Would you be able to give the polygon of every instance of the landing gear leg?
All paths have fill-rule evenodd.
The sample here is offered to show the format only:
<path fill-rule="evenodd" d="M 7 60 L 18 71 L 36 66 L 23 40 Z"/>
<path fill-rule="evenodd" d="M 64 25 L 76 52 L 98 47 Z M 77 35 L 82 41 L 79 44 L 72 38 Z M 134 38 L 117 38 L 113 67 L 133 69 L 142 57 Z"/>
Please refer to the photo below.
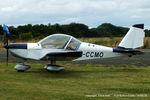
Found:
<path fill-rule="evenodd" d="M 64 70 L 64 68 L 65 67 L 56 65 L 56 61 L 55 60 L 51 60 L 51 64 L 46 65 L 44 68 L 49 71 L 54 72 L 58 72 L 62 70 Z"/>

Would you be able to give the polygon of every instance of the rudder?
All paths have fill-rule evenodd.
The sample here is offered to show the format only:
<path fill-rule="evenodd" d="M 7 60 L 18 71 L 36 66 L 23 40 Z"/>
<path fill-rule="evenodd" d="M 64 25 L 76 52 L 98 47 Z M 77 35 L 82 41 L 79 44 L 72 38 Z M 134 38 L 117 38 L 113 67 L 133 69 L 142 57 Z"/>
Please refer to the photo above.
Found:
<path fill-rule="evenodd" d="M 125 36 L 121 42 L 120 41 L 119 47 L 128 48 L 134 48 L 132 49 L 140 47 L 144 45 L 144 39 L 145 35 L 144 28 L 144 24 L 136 24 L 132 26 Z"/>

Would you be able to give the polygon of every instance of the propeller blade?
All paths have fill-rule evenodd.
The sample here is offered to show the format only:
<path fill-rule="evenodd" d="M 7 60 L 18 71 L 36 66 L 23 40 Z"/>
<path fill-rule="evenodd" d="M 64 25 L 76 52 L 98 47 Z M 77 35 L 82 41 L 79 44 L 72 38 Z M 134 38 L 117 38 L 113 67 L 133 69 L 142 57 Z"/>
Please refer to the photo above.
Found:
<path fill-rule="evenodd" d="M 6 54 L 7 52 L 6 58 L 7 56 L 6 61 L 8 67 L 8 61 L 9 53 L 8 48 L 9 50 L 8 43 L 8 35 L 6 33 L 6 50 L 7 48 Z"/>
<path fill-rule="evenodd" d="M 8 67 L 8 62 L 9 58 L 8 60 L 9 56 L 9 52 L 7 47 L 7 54 L 6 57 L 7 55 L 6 61 Z"/>
<path fill-rule="evenodd" d="M 4 47 L 6 50 L 6 63 L 8 67 L 9 54 L 9 52 L 8 48 L 9 50 L 8 43 L 8 34 L 5 32 L 4 31 L 3 38 L 3 43 Z"/>
<path fill-rule="evenodd" d="M 7 36 L 6 32 L 4 32 L 3 37 L 3 45 L 6 46 L 7 42 Z"/>
<path fill-rule="evenodd" d="M 5 24 L 3 24 L 3 31 L 4 29 L 3 40 L 4 48 L 6 48 L 6 61 L 8 67 L 9 54 L 9 50 L 8 41 L 8 35 L 10 34 L 9 30 Z"/>

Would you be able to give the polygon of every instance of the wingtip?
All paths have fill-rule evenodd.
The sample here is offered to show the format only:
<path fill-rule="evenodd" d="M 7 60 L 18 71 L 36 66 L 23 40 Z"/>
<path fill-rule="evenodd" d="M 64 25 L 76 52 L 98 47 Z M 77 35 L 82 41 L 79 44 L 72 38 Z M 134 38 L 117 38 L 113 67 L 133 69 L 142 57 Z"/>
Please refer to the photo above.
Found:
<path fill-rule="evenodd" d="M 140 29 L 144 29 L 144 24 L 136 24 L 134 25 L 133 26 L 133 27 L 140 28 Z"/>

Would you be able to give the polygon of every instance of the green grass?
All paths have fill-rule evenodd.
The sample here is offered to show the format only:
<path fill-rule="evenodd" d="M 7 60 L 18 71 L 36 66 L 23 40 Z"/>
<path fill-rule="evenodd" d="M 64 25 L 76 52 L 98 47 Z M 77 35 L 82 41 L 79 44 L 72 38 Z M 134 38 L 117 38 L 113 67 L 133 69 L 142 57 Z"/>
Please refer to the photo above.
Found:
<path fill-rule="evenodd" d="M 51 73 L 43 69 L 44 65 L 45 64 L 28 64 L 32 66 L 32 68 L 31 69 L 23 73 L 19 73 L 14 70 L 13 66 L 17 65 L 11 62 L 8 67 L 3 63 L 1 63 L 0 66 L 0 100 L 95 100 L 99 99 L 110 100 L 126 100 L 130 99 L 135 100 L 149 100 L 150 96 L 150 67 L 139 66 L 117 65 L 118 66 L 112 65 L 89 65 L 91 64 L 86 65 L 70 64 L 65 64 L 65 70 L 59 73 Z M 145 94 L 148 96 L 144 97 L 115 97 L 116 94 L 126 95 L 130 95 Z M 110 97 L 87 97 L 87 95 L 110 95 Z"/>

